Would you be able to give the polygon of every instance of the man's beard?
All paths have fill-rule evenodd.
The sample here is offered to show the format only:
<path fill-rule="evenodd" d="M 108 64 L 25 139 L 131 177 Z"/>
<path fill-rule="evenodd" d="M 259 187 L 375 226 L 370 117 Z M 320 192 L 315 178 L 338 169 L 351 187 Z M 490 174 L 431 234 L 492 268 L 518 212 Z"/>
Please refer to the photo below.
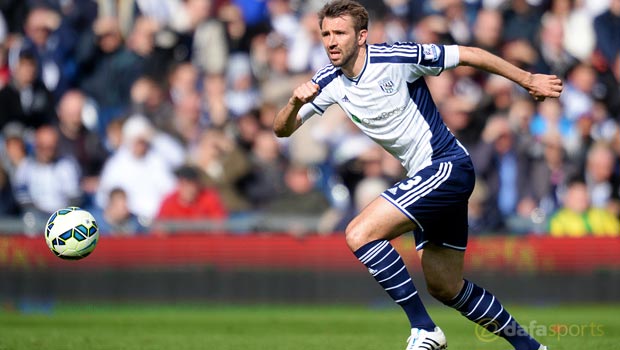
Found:
<path fill-rule="evenodd" d="M 337 64 L 330 58 L 330 63 L 331 61 L 332 65 L 339 68 L 345 66 L 356 56 L 354 52 L 352 52 L 346 53 L 341 51 L 341 63 Z"/>

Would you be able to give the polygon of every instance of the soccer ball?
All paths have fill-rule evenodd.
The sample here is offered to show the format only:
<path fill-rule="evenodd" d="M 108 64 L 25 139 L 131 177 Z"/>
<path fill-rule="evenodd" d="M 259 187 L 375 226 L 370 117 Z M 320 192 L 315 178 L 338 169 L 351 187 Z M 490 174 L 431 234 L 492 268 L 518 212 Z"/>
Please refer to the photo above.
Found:
<path fill-rule="evenodd" d="M 57 211 L 51 215 L 46 225 L 45 234 L 45 239 L 48 246 L 53 253 L 57 256 L 64 259 L 75 260 L 81 259 L 89 255 L 95 249 L 99 236 L 97 223 L 91 213 L 78 207 L 68 207 Z"/>

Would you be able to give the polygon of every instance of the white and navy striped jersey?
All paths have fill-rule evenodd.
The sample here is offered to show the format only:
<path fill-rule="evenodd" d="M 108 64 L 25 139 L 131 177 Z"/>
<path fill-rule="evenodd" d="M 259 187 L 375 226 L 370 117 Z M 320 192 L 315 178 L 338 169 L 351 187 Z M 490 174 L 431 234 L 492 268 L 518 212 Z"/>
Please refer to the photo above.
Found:
<path fill-rule="evenodd" d="M 359 76 L 353 79 L 344 75 L 341 69 L 330 64 L 317 72 L 311 80 L 320 86 L 320 92 L 312 103 L 304 105 L 299 112 L 303 122 L 316 113 L 321 114 L 331 105 L 337 103 L 362 131 L 400 160 L 410 176 L 435 161 L 449 160 L 465 157 L 467 153 L 446 126 L 440 116 L 424 80 L 423 75 L 439 75 L 443 70 L 456 67 L 459 61 L 458 47 L 430 44 L 396 43 L 392 45 L 380 44 L 367 45 L 367 52 L 365 64 Z"/>

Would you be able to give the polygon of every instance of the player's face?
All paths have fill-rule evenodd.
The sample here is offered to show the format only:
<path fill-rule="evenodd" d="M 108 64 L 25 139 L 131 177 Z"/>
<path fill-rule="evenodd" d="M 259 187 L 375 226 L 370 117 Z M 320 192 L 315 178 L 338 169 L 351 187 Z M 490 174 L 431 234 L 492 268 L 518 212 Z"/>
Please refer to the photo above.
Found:
<path fill-rule="evenodd" d="M 366 30 L 363 30 L 358 33 L 355 31 L 353 19 L 349 15 L 340 17 L 334 18 L 327 17 L 323 19 L 321 33 L 322 40 L 328 56 L 332 64 L 337 67 L 341 67 L 345 69 L 352 69 L 358 55 L 360 46 L 365 43 Z"/>

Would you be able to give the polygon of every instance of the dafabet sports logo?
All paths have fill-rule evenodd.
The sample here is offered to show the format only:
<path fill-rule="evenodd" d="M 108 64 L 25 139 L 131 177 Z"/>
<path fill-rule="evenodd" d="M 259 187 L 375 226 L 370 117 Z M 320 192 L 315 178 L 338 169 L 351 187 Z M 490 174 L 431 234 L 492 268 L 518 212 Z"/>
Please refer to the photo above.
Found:
<path fill-rule="evenodd" d="M 517 328 L 513 322 L 502 328 L 503 325 L 499 325 L 497 321 L 486 318 L 478 321 L 474 331 L 477 338 L 483 342 L 491 342 L 500 338 L 497 335 L 500 330 L 508 335 L 524 335 L 529 334 L 535 338 L 557 338 L 558 341 L 566 337 L 600 337 L 605 334 L 604 325 L 592 322 L 581 324 L 563 324 L 559 323 L 547 325 L 538 323 L 535 319 L 531 321 L 526 325 L 521 325 L 522 328 Z"/>

